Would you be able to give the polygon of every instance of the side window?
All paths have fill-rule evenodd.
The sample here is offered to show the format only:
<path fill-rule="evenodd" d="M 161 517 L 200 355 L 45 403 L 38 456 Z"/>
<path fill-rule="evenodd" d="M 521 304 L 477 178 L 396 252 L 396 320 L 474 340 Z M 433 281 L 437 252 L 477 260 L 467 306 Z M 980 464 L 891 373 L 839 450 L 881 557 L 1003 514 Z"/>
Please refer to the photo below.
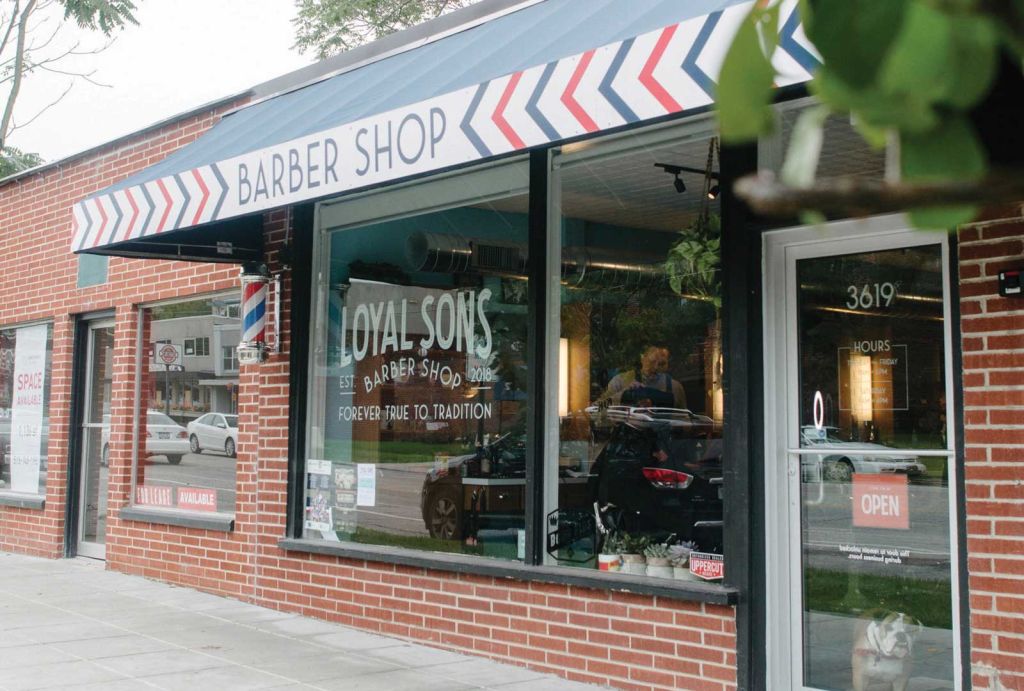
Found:
<path fill-rule="evenodd" d="M 45 494 L 48 462 L 47 451 L 49 432 L 49 408 L 51 373 L 52 326 L 47 323 L 23 327 L 0 329 L 0 492 L 8 491 L 37 495 Z"/>
<path fill-rule="evenodd" d="M 233 294 L 142 308 L 143 337 L 151 344 L 149 357 L 140 359 L 137 373 L 141 392 L 137 413 L 147 424 L 141 425 L 136 443 L 136 482 L 133 492 L 134 506 L 200 512 L 233 513 L 236 501 L 235 440 L 214 432 L 223 422 L 223 413 L 233 414 L 237 409 L 237 375 L 226 374 L 219 366 L 219 359 L 209 357 L 212 341 L 217 347 L 238 342 L 241 324 L 228 307 L 239 302 Z M 174 349 L 157 344 L 172 344 Z"/>

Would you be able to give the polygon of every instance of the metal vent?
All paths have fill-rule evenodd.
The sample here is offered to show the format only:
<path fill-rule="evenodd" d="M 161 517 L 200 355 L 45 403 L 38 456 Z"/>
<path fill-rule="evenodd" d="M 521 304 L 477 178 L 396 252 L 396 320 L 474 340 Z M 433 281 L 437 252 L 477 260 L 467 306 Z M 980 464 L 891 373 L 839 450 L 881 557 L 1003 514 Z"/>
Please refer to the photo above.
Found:
<path fill-rule="evenodd" d="M 503 273 L 526 274 L 526 259 L 525 250 L 519 246 L 473 243 L 473 266 L 479 270 L 492 272 Z"/>

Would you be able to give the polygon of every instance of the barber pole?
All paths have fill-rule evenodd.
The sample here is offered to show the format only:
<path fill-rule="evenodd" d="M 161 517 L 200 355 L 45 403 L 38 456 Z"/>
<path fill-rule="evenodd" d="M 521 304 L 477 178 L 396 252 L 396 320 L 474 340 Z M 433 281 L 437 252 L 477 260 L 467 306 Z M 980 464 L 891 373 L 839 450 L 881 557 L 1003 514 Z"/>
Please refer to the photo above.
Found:
<path fill-rule="evenodd" d="M 247 364 L 265 359 L 266 347 L 266 322 L 268 287 L 270 276 L 265 265 L 246 264 L 241 271 L 242 297 L 242 332 L 238 350 L 240 362 Z"/>

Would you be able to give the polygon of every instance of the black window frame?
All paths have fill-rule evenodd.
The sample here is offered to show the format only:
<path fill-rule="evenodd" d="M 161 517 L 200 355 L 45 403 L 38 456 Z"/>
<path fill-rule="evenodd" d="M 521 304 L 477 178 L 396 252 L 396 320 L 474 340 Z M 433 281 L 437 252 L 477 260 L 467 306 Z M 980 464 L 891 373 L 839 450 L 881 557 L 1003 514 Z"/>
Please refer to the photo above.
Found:
<path fill-rule="evenodd" d="M 542 564 L 545 534 L 543 487 L 545 434 L 541 434 L 547 413 L 542 395 L 548 379 L 544 349 L 548 334 L 546 307 L 549 294 L 547 275 L 550 212 L 551 156 L 564 146 L 582 141 L 599 142 L 668 125 L 682 125 L 708 108 L 677 116 L 539 147 L 529 151 L 529 223 L 528 344 L 531 378 L 528 396 L 526 523 L 526 557 L 523 563 L 383 546 L 302 538 L 306 441 L 313 309 L 316 299 L 314 245 L 321 230 L 316 202 L 292 207 L 294 238 L 289 246 L 292 272 L 291 297 L 288 508 L 285 533 L 277 545 L 287 551 L 321 554 L 462 573 L 480 574 L 609 590 L 619 590 L 737 607 L 737 618 L 749 617 L 750 604 L 741 594 L 750 590 L 751 578 L 754 514 L 763 504 L 751 481 L 763 436 L 758 404 L 760 381 L 751 385 L 761 368 L 760 332 L 753 333 L 760 321 L 760 267 L 752 274 L 749 267 L 759 262 L 759 250 L 748 247 L 746 209 L 736 198 L 727 182 L 757 169 L 757 144 L 721 149 L 723 240 L 722 276 L 723 294 L 723 352 L 737 359 L 725 374 L 725 421 L 723 435 L 726 492 L 724 502 L 727 566 L 723 584 L 676 581 Z M 457 171 L 470 173 L 496 161 L 479 161 L 378 187 L 382 189 L 439 178 Z M 743 312 L 727 316 L 725 304 L 743 305 Z M 740 635 L 749 635 L 749 625 L 739 624 Z M 323 201 L 343 202 L 348 194 Z M 727 213 L 736 223 L 731 227 L 725 223 Z"/>

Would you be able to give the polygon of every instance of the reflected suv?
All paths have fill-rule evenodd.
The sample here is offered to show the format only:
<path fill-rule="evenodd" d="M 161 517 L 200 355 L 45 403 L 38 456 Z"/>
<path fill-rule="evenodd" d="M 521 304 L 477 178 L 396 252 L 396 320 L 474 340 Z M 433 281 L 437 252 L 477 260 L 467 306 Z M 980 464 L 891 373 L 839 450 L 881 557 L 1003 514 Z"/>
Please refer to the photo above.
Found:
<path fill-rule="evenodd" d="M 654 541 L 667 540 L 671 534 L 680 539 L 695 541 L 702 551 L 720 552 L 722 548 L 722 499 L 723 477 L 720 433 L 711 418 L 677 408 L 633 408 L 613 406 L 605 409 L 587 409 L 594 420 L 595 439 L 606 441 L 591 470 L 591 495 L 614 528 L 648 536 Z"/>

